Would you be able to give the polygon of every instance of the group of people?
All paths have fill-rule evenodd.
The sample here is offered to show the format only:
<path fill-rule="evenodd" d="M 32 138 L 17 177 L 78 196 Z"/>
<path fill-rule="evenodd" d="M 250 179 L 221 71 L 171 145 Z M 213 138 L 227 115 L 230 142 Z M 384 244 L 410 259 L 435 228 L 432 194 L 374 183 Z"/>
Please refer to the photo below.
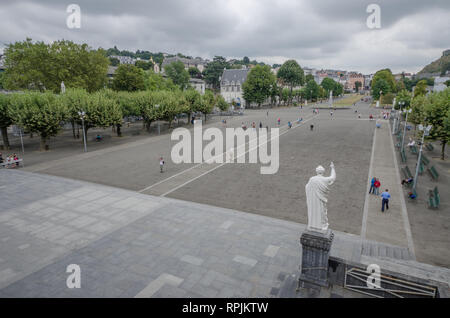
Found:
<path fill-rule="evenodd" d="M 370 194 L 380 195 L 382 199 L 382 203 L 381 212 L 385 212 L 384 211 L 389 209 L 389 200 L 391 196 L 388 189 L 386 189 L 383 193 L 379 194 L 379 188 L 381 187 L 381 183 L 379 179 L 375 177 L 373 177 L 371 181 L 371 186 L 369 191 L 369 195 Z"/>
<path fill-rule="evenodd" d="M 4 158 L 3 157 L 2 153 L 0 153 L 0 164 L 6 163 L 5 167 L 8 168 L 14 168 L 19 166 L 19 158 L 16 153 L 9 155 Z"/>

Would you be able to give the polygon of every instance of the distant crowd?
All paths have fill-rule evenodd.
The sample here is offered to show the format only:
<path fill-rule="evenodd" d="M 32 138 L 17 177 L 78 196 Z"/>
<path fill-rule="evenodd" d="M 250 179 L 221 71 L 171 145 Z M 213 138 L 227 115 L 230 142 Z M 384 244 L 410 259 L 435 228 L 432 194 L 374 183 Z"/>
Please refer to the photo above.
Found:
<path fill-rule="evenodd" d="M 5 159 L 2 154 L 1 152 L 0 154 L 0 165 L 5 167 L 6 168 L 14 168 L 19 166 L 19 157 L 14 153 L 5 157 Z"/>

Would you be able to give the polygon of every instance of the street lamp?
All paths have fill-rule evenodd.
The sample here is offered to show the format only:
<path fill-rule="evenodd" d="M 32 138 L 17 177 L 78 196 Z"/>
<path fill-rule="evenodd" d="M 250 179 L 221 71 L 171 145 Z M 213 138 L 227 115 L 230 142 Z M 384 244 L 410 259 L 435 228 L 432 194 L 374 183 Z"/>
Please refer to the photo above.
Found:
<path fill-rule="evenodd" d="M 432 128 L 432 125 L 425 127 L 423 125 L 419 125 L 418 128 L 421 131 L 423 131 L 422 139 L 421 143 L 420 148 L 418 159 L 416 169 L 413 186 L 413 189 L 415 192 L 416 188 L 417 180 L 419 171 L 419 167 L 421 162 L 422 152 L 424 141 L 425 136 L 427 136 L 429 135 Z"/>
<path fill-rule="evenodd" d="M 86 137 L 86 133 L 84 123 L 86 113 L 83 111 L 79 111 L 78 114 L 79 115 L 82 122 L 83 137 L 84 143 L 84 152 L 87 152 L 87 146 Z"/>
<path fill-rule="evenodd" d="M 400 108 L 397 112 L 397 118 L 394 118 L 394 121 L 397 123 L 393 126 L 395 126 L 395 130 L 394 128 L 395 133 L 397 133 L 399 126 L 398 128 L 400 121 L 400 113 L 402 112 L 402 108 L 405 104 L 405 101 L 400 101 L 399 103 L 398 101 L 398 106 L 399 104 Z"/>
<path fill-rule="evenodd" d="M 160 122 L 158 119 L 158 135 L 160 135 Z M 156 105 L 155 106 L 156 110 L 157 109 L 161 106 L 158 104 Z"/>
<path fill-rule="evenodd" d="M 407 110 L 406 109 L 401 112 L 406 113 L 405 123 L 404 126 L 404 132 L 403 132 L 401 148 L 403 150 L 404 145 L 404 141 L 405 137 L 408 117 L 408 114 L 412 112 L 412 110 L 411 109 Z"/>

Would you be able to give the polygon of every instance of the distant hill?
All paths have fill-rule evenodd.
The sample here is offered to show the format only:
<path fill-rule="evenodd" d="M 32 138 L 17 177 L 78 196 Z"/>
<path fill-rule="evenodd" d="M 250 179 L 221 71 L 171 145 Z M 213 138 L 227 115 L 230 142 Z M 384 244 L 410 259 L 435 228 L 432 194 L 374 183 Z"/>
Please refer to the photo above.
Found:
<path fill-rule="evenodd" d="M 450 71 L 450 49 L 445 51 L 444 51 L 442 56 L 437 60 L 424 67 L 417 75 L 421 75 L 429 73 L 438 73 L 442 75 L 444 75 L 446 71 Z"/>

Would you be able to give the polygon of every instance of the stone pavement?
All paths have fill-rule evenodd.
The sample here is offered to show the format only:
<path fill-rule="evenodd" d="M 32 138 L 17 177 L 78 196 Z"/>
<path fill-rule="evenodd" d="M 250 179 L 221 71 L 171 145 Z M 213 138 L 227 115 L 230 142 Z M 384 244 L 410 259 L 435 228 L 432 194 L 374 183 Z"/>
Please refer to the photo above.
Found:
<path fill-rule="evenodd" d="M 14 170 L 0 170 L 0 213 L 0 297 L 273 297 L 277 294 L 280 283 L 279 277 L 298 272 L 300 253 L 299 237 L 305 226 L 301 224 L 216 207 L 141 194 L 131 191 L 57 177 Z M 336 232 L 332 255 L 356 262 L 361 261 L 361 240 L 359 236 Z M 81 269 L 81 289 L 67 289 L 66 282 L 69 275 L 65 270 L 69 264 L 78 264 Z M 443 280 L 450 278 L 449 270 L 441 269 L 438 279 Z M 432 278 L 434 271 L 427 271 Z"/>
<path fill-rule="evenodd" d="M 398 166 L 394 151 L 394 147 L 391 136 L 389 122 L 385 120 L 378 120 L 381 124 L 381 128 L 375 129 L 370 170 L 369 169 L 368 183 L 361 236 L 370 240 L 396 245 L 408 248 L 414 259 L 414 247 L 412 239 L 410 226 L 400 179 Z M 391 195 L 389 202 L 389 209 L 382 213 L 381 210 L 381 197 L 368 193 L 370 186 L 370 181 L 373 177 L 377 177 L 381 181 L 380 194 L 388 188 Z"/>

